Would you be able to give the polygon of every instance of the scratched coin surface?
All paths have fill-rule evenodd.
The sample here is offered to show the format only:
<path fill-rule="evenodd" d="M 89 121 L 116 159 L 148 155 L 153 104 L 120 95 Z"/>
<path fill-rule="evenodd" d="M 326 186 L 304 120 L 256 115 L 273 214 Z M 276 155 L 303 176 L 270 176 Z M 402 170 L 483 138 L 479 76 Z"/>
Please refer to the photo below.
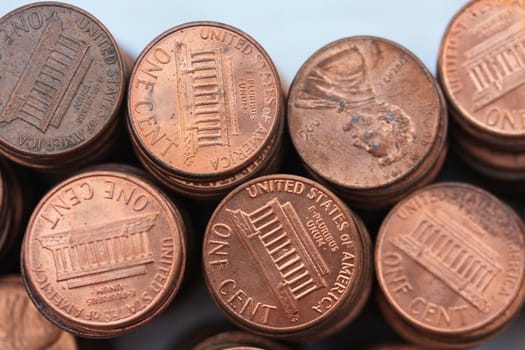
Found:
<path fill-rule="evenodd" d="M 380 287 L 388 302 L 404 320 L 426 331 L 457 336 L 472 334 L 477 330 L 498 326 L 512 318 L 519 309 L 515 300 L 523 289 L 524 275 L 524 230 L 522 221 L 511 209 L 487 192 L 471 185 L 456 183 L 440 183 L 420 190 L 405 199 L 392 209 L 381 226 L 376 245 L 376 269 Z"/>
<path fill-rule="evenodd" d="M 399 45 L 381 38 L 369 37 L 351 37 L 330 43 L 312 55 L 298 72 L 290 89 L 288 104 L 288 121 L 291 138 L 300 156 L 307 165 L 326 180 L 343 187 L 361 189 L 381 187 L 399 180 L 416 169 L 418 165 L 429 153 L 436 137 L 442 111 L 438 88 L 431 74 L 413 54 Z"/>
<path fill-rule="evenodd" d="M 56 186 L 41 201 L 33 213 L 27 228 L 23 246 L 22 269 L 28 289 L 34 301 L 42 307 L 42 311 L 59 325 L 75 333 L 90 337 L 111 336 L 127 331 L 144 322 L 162 310 L 171 300 L 180 284 L 185 266 L 185 231 L 180 213 L 156 187 L 129 172 L 94 170 L 73 177 Z"/>
<path fill-rule="evenodd" d="M 106 28 L 95 18 L 86 12 L 70 5 L 57 3 L 36 3 L 15 10 L 0 19 L 0 124 L 0 147 L 14 152 L 32 156 L 55 156 L 87 145 L 109 128 L 123 99 L 125 81 L 122 58 L 116 43 Z"/>
<path fill-rule="evenodd" d="M 490 133 L 512 138 L 525 136 L 525 119 L 523 113 L 525 102 L 522 97 L 525 92 L 525 49 L 523 45 L 525 25 L 525 5 L 522 1 L 500 0 L 481 0 L 470 2 L 453 18 L 444 36 L 438 65 L 439 75 L 448 100 L 459 113 L 458 117 L 485 133 Z"/>
<path fill-rule="evenodd" d="M 0 349 L 5 350 L 36 349 L 41 350 L 76 350 L 77 346 L 73 336 L 61 330 L 47 320 L 37 309 L 32 303 L 24 287 L 21 276 L 3 276 L 0 280 Z"/>
<path fill-rule="evenodd" d="M 128 100 L 128 120 L 131 130 L 139 144 L 149 156 L 166 168 L 180 175 L 210 178 L 233 172 L 251 162 L 274 134 L 278 126 L 282 111 L 282 94 L 279 79 L 272 62 L 262 47 L 246 34 L 230 26 L 212 22 L 194 22 L 173 28 L 156 38 L 140 55 L 131 75 Z"/>
<path fill-rule="evenodd" d="M 340 200 L 324 187 L 308 179 L 296 176 L 278 174 L 260 177 L 238 187 L 223 200 L 213 214 L 207 227 L 203 245 L 203 265 L 207 285 L 216 302 L 224 312 L 241 326 L 266 335 L 277 337 L 292 337 L 296 333 L 315 332 L 316 326 L 338 314 L 338 310 L 350 304 L 363 294 L 356 286 L 361 283 L 366 259 L 370 259 L 370 252 L 364 251 L 361 236 L 351 213 Z"/>

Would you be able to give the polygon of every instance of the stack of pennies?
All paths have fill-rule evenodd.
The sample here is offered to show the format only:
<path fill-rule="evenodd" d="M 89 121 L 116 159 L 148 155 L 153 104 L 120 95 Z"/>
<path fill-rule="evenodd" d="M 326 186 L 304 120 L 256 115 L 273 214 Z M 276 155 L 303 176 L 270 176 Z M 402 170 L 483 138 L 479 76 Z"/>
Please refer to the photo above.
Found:
<path fill-rule="evenodd" d="M 45 319 L 32 304 L 27 294 L 21 276 L 8 275 L 0 277 L 0 348 L 4 350 L 36 349 L 49 350 L 77 350 L 78 346 L 74 336 L 67 332 L 61 330 Z"/>
<path fill-rule="evenodd" d="M 0 153 L 17 163 L 44 171 L 69 170 L 97 161 L 106 156 L 114 143 L 119 118 L 119 114 L 125 91 L 125 70 L 123 57 L 115 41 L 109 32 L 95 17 L 80 9 L 67 4 L 49 2 L 31 4 L 14 10 L 0 19 L 0 31 L 2 35 L 2 88 L 0 92 Z"/>
<path fill-rule="evenodd" d="M 22 273 L 29 295 L 43 315 L 60 327 L 78 336 L 96 338 L 113 337 L 127 332 L 147 322 L 167 307 L 180 287 L 187 261 L 186 226 L 179 210 L 159 188 L 141 176 L 143 172 L 126 165 L 108 165 L 85 171 L 62 182 L 46 194 L 35 209 L 28 224 L 22 248 Z"/>
<path fill-rule="evenodd" d="M 294 146 L 311 176 L 357 207 L 375 209 L 393 204 L 410 192 L 431 182 L 437 175 L 443 164 L 447 151 L 447 111 L 442 93 L 435 79 L 419 59 L 406 49 L 393 42 L 376 37 L 360 36 L 342 39 L 329 44 L 312 55 L 300 69 L 291 85 L 288 102 L 288 118 L 289 130 Z"/>
<path fill-rule="evenodd" d="M 302 341 L 322 338 L 341 330 L 359 314 L 368 298 L 372 280 L 372 262 L 370 238 L 361 220 L 339 199 L 325 187 L 309 179 L 293 175 L 276 174 L 256 178 L 236 188 L 222 200 L 214 212 L 206 229 L 203 245 L 203 266 L 206 283 L 213 299 L 226 316 L 242 328 L 261 335 L 295 341 Z"/>
<path fill-rule="evenodd" d="M 16 243 L 21 241 L 20 233 L 21 229 L 23 214 L 23 197 L 19 181 L 11 165 L 4 159 L 0 157 L 0 246 L 0 261 L 6 258 L 10 258 L 13 248 Z M 5 267 L 5 261 L 1 263 Z"/>
<path fill-rule="evenodd" d="M 438 65 L 439 78 L 449 104 L 450 112 L 454 121 L 453 143 L 456 151 L 470 166 L 486 176 L 502 180 L 525 180 L 525 102 L 522 97 L 525 92 L 525 77 L 521 74 L 525 66 L 525 51 L 520 40 L 520 34 L 525 26 L 525 7 L 521 2 L 511 1 L 478 0 L 470 2 L 459 11 L 451 21 L 442 41 Z"/>
<path fill-rule="evenodd" d="M 231 350 L 287 350 L 288 347 L 263 337 L 249 333 L 238 331 L 230 331 L 217 334 L 207 338 L 192 347 L 192 350 L 222 350 L 226 349 Z"/>
<path fill-rule="evenodd" d="M 128 128 L 137 156 L 145 168 L 165 186 L 183 195 L 199 199 L 218 199 L 249 178 L 277 171 L 284 152 L 282 136 L 284 127 L 282 91 L 278 74 L 269 56 L 257 42 L 245 33 L 228 25 L 214 22 L 193 22 L 170 29 L 152 41 L 143 51 L 137 60 L 131 75 L 128 99 Z"/>
<path fill-rule="evenodd" d="M 475 346 L 499 334 L 516 318 L 523 304 L 525 295 L 525 248 L 524 243 L 525 225 L 513 210 L 489 193 L 471 185 L 459 183 L 439 183 L 422 189 L 410 195 L 393 208 L 383 222 L 376 242 L 375 261 L 377 276 L 381 291 L 379 298 L 380 307 L 386 319 L 399 334 L 408 340 L 426 349 L 462 349 Z"/>

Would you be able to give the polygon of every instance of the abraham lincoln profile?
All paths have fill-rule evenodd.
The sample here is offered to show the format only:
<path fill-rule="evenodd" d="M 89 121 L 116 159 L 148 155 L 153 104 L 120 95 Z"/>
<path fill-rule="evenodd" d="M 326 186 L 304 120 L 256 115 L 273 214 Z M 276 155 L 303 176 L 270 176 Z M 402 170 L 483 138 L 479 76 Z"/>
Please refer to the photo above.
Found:
<path fill-rule="evenodd" d="M 295 99 L 295 106 L 300 108 L 315 109 L 334 109 L 346 118 L 343 126 L 343 130 L 352 134 L 353 146 L 363 149 L 378 159 L 380 165 L 389 165 L 403 158 L 407 153 L 415 137 L 414 127 L 410 118 L 401 108 L 384 101 L 378 100 L 368 80 L 366 63 L 363 56 L 357 47 L 352 47 L 335 54 L 321 61 L 307 76 L 302 90 Z"/>

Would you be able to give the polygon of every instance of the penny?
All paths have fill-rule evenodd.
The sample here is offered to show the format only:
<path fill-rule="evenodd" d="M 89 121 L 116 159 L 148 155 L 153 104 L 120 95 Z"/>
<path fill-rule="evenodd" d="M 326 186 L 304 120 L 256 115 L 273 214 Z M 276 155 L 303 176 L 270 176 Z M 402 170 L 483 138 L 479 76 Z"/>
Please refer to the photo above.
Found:
<path fill-rule="evenodd" d="M 422 337 L 432 339 L 436 342 L 460 345 L 466 343 L 473 344 L 485 340 L 511 321 L 520 309 L 525 291 L 523 263 L 525 259 L 524 246 L 524 224 L 512 210 L 492 195 L 471 185 L 456 183 L 440 183 L 420 190 L 408 196 L 391 210 L 381 226 L 377 240 L 375 262 L 378 280 L 387 304 L 395 315 Z"/>
<path fill-rule="evenodd" d="M 117 167 L 96 168 L 72 177 L 62 182 L 45 195 L 34 211 L 27 227 L 22 249 L 22 271 L 30 296 L 46 317 L 61 327 L 77 335 L 96 338 L 116 336 L 129 331 L 145 323 L 164 309 L 174 297 L 180 285 L 186 264 L 186 230 L 181 213 L 157 187 L 137 174 L 131 167 L 121 165 Z"/>
<path fill-rule="evenodd" d="M 75 350 L 78 348 L 74 337 L 70 334 L 61 330 L 45 319 L 33 305 L 27 294 L 22 280 L 20 276 L 2 276 L 0 280 L 0 347 L 4 350 L 34 349 L 51 350 Z"/>
<path fill-rule="evenodd" d="M 289 348 L 272 340 L 256 335 L 239 331 L 230 331 L 217 334 L 209 337 L 193 347 L 192 350 L 221 350 L 225 349 L 246 350 L 285 350 Z"/>
<path fill-rule="evenodd" d="M 79 155 L 100 144 L 116 123 L 118 111 L 124 95 L 125 71 L 123 59 L 117 44 L 107 29 L 95 18 L 83 10 L 67 4 L 49 2 L 32 4 L 16 9 L 0 19 L 1 44 L 0 54 L 2 65 L 2 89 L 0 93 L 0 150 L 9 158 L 25 165 L 61 167 L 61 162 L 72 156 L 81 159 Z"/>
<path fill-rule="evenodd" d="M 480 0 L 470 2 L 460 10 L 450 22 L 442 41 L 438 65 L 439 76 L 444 90 L 452 108 L 458 112 L 456 116 L 458 121 L 486 139 L 506 146 L 524 148 L 525 144 L 524 120 L 522 114 L 524 103 L 521 98 L 524 92 L 525 77 L 522 73 L 524 68 L 525 55 L 521 49 L 522 32 L 525 27 L 525 4 L 519 1 L 503 0 Z"/>
<path fill-rule="evenodd" d="M 431 74 L 415 56 L 403 47 L 385 39 L 362 36 L 342 39 L 329 44 L 313 54 L 299 70 L 290 89 L 288 107 L 288 120 L 291 139 L 301 158 L 308 166 L 323 178 L 337 186 L 353 190 L 364 190 L 381 188 L 402 180 L 416 169 L 431 152 L 444 112 L 439 90 Z"/>
<path fill-rule="evenodd" d="M 231 174 L 251 163 L 274 136 L 282 118 L 282 94 L 279 78 L 271 60 L 262 47 L 246 33 L 227 25 L 214 22 L 193 22 L 170 29 L 155 39 L 146 47 L 137 60 L 131 75 L 128 100 L 128 123 L 132 137 L 145 155 L 161 167 L 177 176 L 209 180 L 220 178 Z"/>
<path fill-rule="evenodd" d="M 208 223 L 203 245 L 203 265 L 207 285 L 215 301 L 225 314 L 242 327 L 267 336 L 301 340 L 325 336 L 347 324 L 358 314 L 368 295 L 366 286 L 371 283 L 371 269 L 370 242 L 366 230 L 346 205 L 327 189 L 311 180 L 297 176 L 276 174 L 257 178 L 239 186 L 221 201 Z"/>

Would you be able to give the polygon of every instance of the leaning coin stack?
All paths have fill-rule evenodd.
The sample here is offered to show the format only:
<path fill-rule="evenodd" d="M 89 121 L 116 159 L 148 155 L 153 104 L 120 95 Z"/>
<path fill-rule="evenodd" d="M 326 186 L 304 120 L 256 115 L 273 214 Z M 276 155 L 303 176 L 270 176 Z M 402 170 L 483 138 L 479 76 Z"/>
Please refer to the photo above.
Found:
<path fill-rule="evenodd" d="M 525 101 L 523 97 L 525 90 L 522 73 L 525 66 L 525 52 L 519 37 L 525 25 L 525 7 L 522 2 L 510 1 L 477 0 L 469 3 L 452 19 L 443 38 L 438 65 L 439 77 L 449 103 L 450 110 L 455 122 L 453 136 L 455 150 L 470 166 L 486 176 L 503 180 L 525 180 Z"/>
<path fill-rule="evenodd" d="M 485 191 L 474 186 L 460 183 L 440 183 L 422 189 L 410 195 L 393 208 L 383 222 L 377 239 L 375 261 L 377 276 L 382 293 L 379 297 L 380 306 L 386 319 L 400 335 L 426 349 L 462 349 L 475 346 L 501 333 L 517 316 L 523 304 L 525 295 L 525 226 L 513 210 Z"/>
<path fill-rule="evenodd" d="M 77 350 L 78 347 L 74 336 L 67 332 L 61 330 L 44 318 L 32 303 L 27 294 L 21 276 L 8 275 L 0 277 L 0 348 L 4 350 L 38 349 L 53 350 Z"/>
<path fill-rule="evenodd" d="M 124 62 L 117 44 L 107 29 L 92 15 L 74 6 L 58 3 L 36 3 L 16 9 L 0 19 L 0 31 L 7 43 L 2 49 L 2 84 L 0 95 L 0 153 L 17 163 L 44 171 L 77 168 L 100 159 L 107 154 L 113 145 L 117 130 L 119 109 L 124 96 L 125 86 Z"/>
<path fill-rule="evenodd" d="M 275 174 L 256 178 L 238 187 L 222 200 L 213 214 L 206 229 L 203 246 L 203 266 L 206 283 L 215 302 L 224 313 L 239 326 L 252 332 L 271 337 L 300 341 L 324 337 L 339 331 L 358 315 L 368 298 L 372 280 L 372 268 L 371 243 L 366 229 L 360 220 L 345 204 L 326 188 L 311 180 L 299 176 Z"/>
<path fill-rule="evenodd" d="M 108 165 L 81 173 L 62 182 L 46 194 L 35 209 L 28 224 L 22 250 L 22 273 L 29 295 L 42 314 L 58 326 L 78 336 L 96 338 L 113 337 L 127 332 L 149 321 L 167 307 L 174 297 L 181 284 L 186 265 L 186 227 L 179 210 L 160 189 L 139 175 L 141 171 L 125 165 Z"/>
<path fill-rule="evenodd" d="M 131 75 L 128 100 L 128 126 L 135 151 L 143 166 L 167 187 L 183 195 L 199 199 L 214 199 L 219 198 L 241 183 L 253 177 L 273 172 L 279 167 L 283 152 L 282 134 L 284 127 L 282 90 L 277 72 L 270 58 L 261 46 L 245 33 L 228 25 L 212 22 L 192 22 L 172 29 L 162 34 L 146 47 L 137 60 Z"/>
<path fill-rule="evenodd" d="M 21 241 L 19 234 L 21 230 L 23 211 L 23 198 L 20 185 L 15 173 L 11 166 L 4 159 L 0 158 L 0 261 L 3 268 L 6 264 L 2 259 L 7 258 L 12 254 L 13 246 L 17 241 Z"/>
<path fill-rule="evenodd" d="M 343 39 L 327 45 L 311 56 L 298 72 L 290 89 L 288 104 L 288 123 L 292 141 L 310 175 L 350 202 L 353 206 L 373 209 L 387 206 L 396 202 L 408 193 L 433 181 L 442 166 L 447 152 L 447 112 L 440 88 L 431 74 L 413 54 L 396 43 L 381 38 L 361 36 Z"/>

